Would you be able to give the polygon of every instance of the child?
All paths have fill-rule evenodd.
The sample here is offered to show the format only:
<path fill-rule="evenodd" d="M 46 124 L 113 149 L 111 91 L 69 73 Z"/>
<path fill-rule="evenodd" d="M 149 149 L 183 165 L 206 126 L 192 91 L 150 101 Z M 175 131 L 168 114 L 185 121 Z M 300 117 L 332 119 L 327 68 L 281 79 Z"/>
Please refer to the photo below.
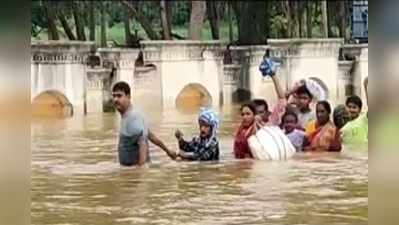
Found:
<path fill-rule="evenodd" d="M 282 117 L 282 126 L 283 130 L 288 138 L 294 146 L 295 147 L 297 151 L 302 151 L 305 137 L 306 136 L 305 132 L 299 129 L 297 129 L 298 125 L 298 117 L 296 113 L 291 111 L 286 111 Z"/>
<path fill-rule="evenodd" d="M 182 131 L 178 130 L 174 133 L 178 141 L 180 151 L 179 151 L 178 155 L 181 159 L 186 160 L 193 161 L 198 160 L 202 161 L 217 160 L 219 159 L 219 148 L 218 139 L 216 135 L 216 130 L 218 126 L 218 119 L 215 113 L 208 109 L 201 109 L 200 115 L 198 120 L 200 133 L 199 136 L 195 136 L 192 141 L 188 142 L 183 139 Z"/>
<path fill-rule="evenodd" d="M 296 100 L 298 120 L 299 125 L 304 128 L 307 123 L 315 119 L 315 115 L 313 111 L 310 108 L 310 104 L 312 101 L 313 96 L 312 95 L 305 85 L 301 85 L 300 87 L 295 90 Z"/>
<path fill-rule="evenodd" d="M 358 118 L 361 112 L 363 104 L 362 101 L 359 96 L 355 95 L 353 95 L 348 97 L 345 104 L 350 114 L 351 120 Z"/>

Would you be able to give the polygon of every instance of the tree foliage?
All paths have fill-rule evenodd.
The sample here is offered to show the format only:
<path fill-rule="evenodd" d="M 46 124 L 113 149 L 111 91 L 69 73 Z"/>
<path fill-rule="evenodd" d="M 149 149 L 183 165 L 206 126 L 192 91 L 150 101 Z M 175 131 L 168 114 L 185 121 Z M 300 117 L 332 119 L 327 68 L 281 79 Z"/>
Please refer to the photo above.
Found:
<path fill-rule="evenodd" d="M 31 9 L 31 36 L 37 39 L 41 38 L 54 39 L 84 40 L 88 39 L 103 43 L 107 40 L 100 40 L 106 38 L 109 42 L 110 37 L 107 33 L 116 26 L 122 27 L 126 45 L 132 45 L 142 39 L 189 39 L 194 37 L 199 40 L 205 36 L 200 34 L 207 28 L 212 39 L 220 39 L 228 35 L 236 40 L 230 40 L 240 44 L 261 44 L 266 42 L 267 38 L 320 37 L 340 37 L 349 38 L 349 9 L 352 1 L 329 1 L 327 4 L 319 1 L 212 1 L 204 1 L 204 4 L 195 4 L 191 1 L 93 1 L 71 1 L 33 1 Z M 201 9 L 197 8 L 192 9 L 192 5 L 201 5 Z M 199 17 L 201 21 L 194 21 Z M 181 32 L 182 28 L 186 32 Z"/>

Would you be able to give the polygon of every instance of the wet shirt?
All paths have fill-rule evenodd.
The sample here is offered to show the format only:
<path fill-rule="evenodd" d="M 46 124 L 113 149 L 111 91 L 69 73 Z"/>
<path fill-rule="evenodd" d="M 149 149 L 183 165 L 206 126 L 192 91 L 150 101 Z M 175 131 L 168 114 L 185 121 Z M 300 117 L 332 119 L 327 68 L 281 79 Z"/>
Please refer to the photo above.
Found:
<path fill-rule="evenodd" d="M 368 142 L 368 118 L 367 113 L 364 113 L 354 120 L 349 122 L 342 128 L 341 129 L 341 133 L 342 143 L 345 144 L 367 144 Z"/>
<path fill-rule="evenodd" d="M 298 119 L 298 123 L 302 128 L 306 128 L 306 125 L 310 122 L 316 120 L 316 117 L 314 112 L 310 110 L 311 111 L 305 112 L 299 112 L 297 113 Z"/>
<path fill-rule="evenodd" d="M 286 111 L 287 101 L 286 99 L 278 99 L 278 100 L 274 107 L 269 117 L 269 124 L 272 125 L 280 126 L 281 122 L 281 119 L 283 115 Z M 305 125 L 311 121 L 315 120 L 316 118 L 315 113 L 311 110 L 310 110 L 306 112 L 297 112 L 298 119 L 298 123 L 300 127 L 305 128 Z"/>
<path fill-rule="evenodd" d="M 120 127 L 120 131 L 118 147 L 118 155 L 120 164 L 126 166 L 132 166 L 138 164 L 139 158 L 139 144 L 138 144 L 140 140 L 144 140 L 148 145 L 148 129 L 145 123 L 143 116 L 139 113 L 130 109 L 122 116 Z M 149 153 L 147 156 L 147 161 L 149 161 Z"/>
<path fill-rule="evenodd" d="M 191 154 L 184 154 L 183 159 L 195 161 L 196 160 L 204 161 L 213 160 L 218 160 L 219 158 L 219 145 L 217 137 L 213 136 L 210 140 L 207 138 L 202 138 L 198 136 L 192 139 L 192 141 L 188 142 L 181 139 L 179 142 L 179 148 L 183 151 Z"/>
<path fill-rule="evenodd" d="M 306 134 L 305 132 L 301 130 L 295 129 L 290 133 L 286 134 L 286 135 L 293 145 L 297 151 L 302 151 L 303 147 L 304 140 L 306 136 Z"/>

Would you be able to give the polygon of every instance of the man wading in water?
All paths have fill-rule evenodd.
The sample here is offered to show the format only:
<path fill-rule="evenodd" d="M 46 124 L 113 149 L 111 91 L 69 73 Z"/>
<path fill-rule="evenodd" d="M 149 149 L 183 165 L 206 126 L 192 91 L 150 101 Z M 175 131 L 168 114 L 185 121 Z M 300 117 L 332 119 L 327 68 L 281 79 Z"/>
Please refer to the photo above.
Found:
<path fill-rule="evenodd" d="M 133 110 L 131 102 L 130 87 L 126 82 L 118 82 L 113 86 L 112 91 L 113 102 L 116 109 L 120 112 L 122 119 L 121 117 L 120 133 L 118 147 L 118 156 L 120 164 L 124 166 L 130 166 L 137 165 L 141 166 L 150 161 L 148 140 L 163 149 L 172 159 L 176 159 L 176 153 L 171 151 L 152 133 L 149 130 L 145 123 L 143 116 L 139 113 Z"/>

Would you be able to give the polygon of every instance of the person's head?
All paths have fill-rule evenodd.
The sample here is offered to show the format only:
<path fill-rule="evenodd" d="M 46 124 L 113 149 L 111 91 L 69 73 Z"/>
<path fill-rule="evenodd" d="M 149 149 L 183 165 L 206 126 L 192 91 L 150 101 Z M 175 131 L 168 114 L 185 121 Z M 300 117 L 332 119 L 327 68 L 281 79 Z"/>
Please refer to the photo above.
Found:
<path fill-rule="evenodd" d="M 292 111 L 287 111 L 283 114 L 282 119 L 282 126 L 286 133 L 289 133 L 293 131 L 297 126 L 298 121 L 298 117 L 296 113 Z"/>
<path fill-rule="evenodd" d="M 355 95 L 353 95 L 348 97 L 345 104 L 350 114 L 351 120 L 356 119 L 359 115 L 362 109 L 362 105 L 363 105 L 362 101 L 359 96 Z"/>
<path fill-rule="evenodd" d="M 200 136 L 202 138 L 210 137 L 212 133 L 212 129 L 211 125 L 206 122 L 203 120 L 199 119 L 198 122 L 199 126 Z"/>
<path fill-rule="evenodd" d="M 116 109 L 121 113 L 125 112 L 126 110 L 130 105 L 130 98 L 131 100 L 130 93 L 130 89 L 129 85 L 125 82 L 123 81 L 122 81 L 115 83 L 112 89 L 112 100 Z"/>
<path fill-rule="evenodd" d="M 316 106 L 316 112 L 317 122 L 319 125 L 323 125 L 327 123 L 330 119 L 331 109 L 331 105 L 326 101 L 319 101 Z"/>
<path fill-rule="evenodd" d="M 312 95 L 308 89 L 305 85 L 301 85 L 295 92 L 296 98 L 296 104 L 298 109 L 301 110 L 305 110 L 309 109 L 309 106 L 312 100 Z"/>
<path fill-rule="evenodd" d="M 251 101 L 250 103 L 246 103 L 242 105 L 240 109 L 242 118 L 242 124 L 244 127 L 248 127 L 252 125 L 255 119 L 256 111 L 256 107 Z"/>
<path fill-rule="evenodd" d="M 214 112 L 210 109 L 201 108 L 201 109 L 198 120 L 200 133 L 200 137 L 202 138 L 206 138 L 211 136 L 216 133 L 216 130 L 218 126 L 219 121 L 218 118 Z"/>
<path fill-rule="evenodd" d="M 252 101 L 255 106 L 256 110 L 256 115 L 257 115 L 261 116 L 262 120 L 266 123 L 268 122 L 268 119 L 270 114 L 267 102 L 263 99 L 255 99 Z"/>
<path fill-rule="evenodd" d="M 335 107 L 333 113 L 333 121 L 335 125 L 338 129 L 341 129 L 347 122 L 351 120 L 350 114 L 349 113 L 345 105 L 342 104 Z"/>

